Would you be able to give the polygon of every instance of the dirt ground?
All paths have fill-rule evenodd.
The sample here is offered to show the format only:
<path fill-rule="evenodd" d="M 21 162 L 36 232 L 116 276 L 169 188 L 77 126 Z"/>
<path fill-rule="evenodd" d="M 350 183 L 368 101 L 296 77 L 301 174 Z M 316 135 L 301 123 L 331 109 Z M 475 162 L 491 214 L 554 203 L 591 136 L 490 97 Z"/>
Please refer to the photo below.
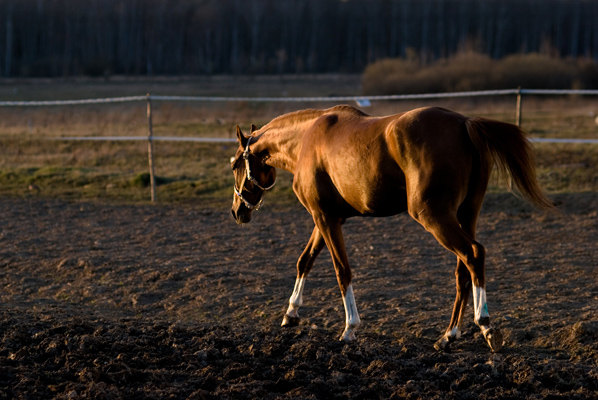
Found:
<path fill-rule="evenodd" d="M 343 328 L 344 311 L 328 253 L 322 252 L 307 282 L 299 327 L 281 328 L 280 323 L 293 287 L 296 261 L 313 227 L 308 215 L 299 205 L 265 206 L 248 226 L 237 226 L 230 216 L 229 205 L 207 208 L 197 205 L 127 205 L 26 198 L 0 198 L 0 398 L 153 398 L 316 399 L 369 398 L 450 399 L 585 399 L 598 398 L 598 193 L 555 195 L 561 213 L 548 214 L 530 209 L 509 194 L 489 194 L 479 225 L 478 238 L 487 248 L 488 305 L 493 322 L 505 335 L 505 349 L 492 355 L 474 324 L 471 303 L 463 337 L 446 353 L 435 352 L 433 344 L 447 326 L 454 298 L 454 258 L 406 214 L 388 218 L 348 220 L 344 229 L 354 273 L 354 289 L 363 324 L 354 343 L 344 345 L 337 340 Z"/>

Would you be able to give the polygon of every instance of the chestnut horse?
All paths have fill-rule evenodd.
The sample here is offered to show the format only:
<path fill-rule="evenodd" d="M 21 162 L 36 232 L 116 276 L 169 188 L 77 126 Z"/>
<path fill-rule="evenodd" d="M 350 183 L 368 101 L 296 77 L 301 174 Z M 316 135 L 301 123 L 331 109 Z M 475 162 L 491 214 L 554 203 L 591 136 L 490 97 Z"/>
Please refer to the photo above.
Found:
<path fill-rule="evenodd" d="M 475 238 L 476 224 L 493 165 L 497 166 L 510 176 L 523 196 L 539 207 L 550 208 L 551 204 L 538 187 L 530 146 L 519 128 L 512 124 L 480 118 L 470 118 L 442 108 L 419 108 L 402 114 L 380 117 L 370 116 L 350 106 L 338 106 L 323 110 L 306 110 L 289 113 L 278 117 L 259 129 L 252 125 L 250 136 L 245 136 L 237 125 L 239 147 L 231 162 L 234 175 L 234 195 L 232 213 L 238 224 L 250 222 L 252 211 L 260 206 L 264 192 L 273 187 L 278 167 L 294 174 L 293 189 L 299 200 L 311 215 L 315 225 L 306 247 L 298 260 L 296 281 L 282 325 L 297 326 L 305 281 L 315 259 L 325 244 L 330 251 L 346 313 L 346 324 L 340 340 L 351 341 L 360 322 L 351 281 L 351 272 L 341 229 L 346 218 L 354 216 L 390 216 L 406 211 L 446 248 L 457 256 L 456 279 L 457 292 L 451 319 L 446 332 L 435 344 L 435 349 L 442 350 L 460 336 L 462 322 L 469 296 L 473 293 L 474 319 L 492 351 L 500 350 L 503 340 L 497 328 L 491 326 L 487 305 L 485 285 L 484 248 Z"/>

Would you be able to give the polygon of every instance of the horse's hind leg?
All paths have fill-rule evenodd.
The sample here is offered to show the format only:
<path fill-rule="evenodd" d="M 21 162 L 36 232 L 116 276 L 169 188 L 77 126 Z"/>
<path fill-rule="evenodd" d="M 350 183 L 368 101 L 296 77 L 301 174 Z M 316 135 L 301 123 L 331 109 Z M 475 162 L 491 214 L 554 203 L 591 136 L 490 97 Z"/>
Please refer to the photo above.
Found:
<path fill-rule="evenodd" d="M 449 325 L 443 336 L 435 343 L 434 347 L 438 350 L 446 350 L 451 342 L 457 339 L 461 336 L 463 318 L 468 302 L 471 291 L 471 276 L 466 266 L 461 259 L 457 256 L 457 264 L 455 272 L 456 284 L 456 296 L 451 318 Z M 475 239 L 476 224 L 483 198 L 483 190 L 480 196 L 472 196 L 468 199 L 459 207 L 458 214 L 458 220 L 461 228 L 471 239 Z"/>
<path fill-rule="evenodd" d="M 417 221 L 421 223 L 443 246 L 454 253 L 465 266 L 469 272 L 473 286 L 474 304 L 474 321 L 480 328 L 491 350 L 497 352 L 502 346 L 502 336 L 498 330 L 491 328 L 486 299 L 485 280 L 485 250 L 483 246 L 471 238 L 461 227 L 456 217 L 449 212 L 433 212 L 428 208 L 422 210 L 415 215 Z M 460 294 L 463 301 L 463 291 L 460 289 Z M 458 269 L 459 276 L 464 271 Z M 466 307 L 462 304 L 459 309 Z M 459 321 L 458 315 L 455 321 Z M 462 284 L 465 278 L 461 279 Z"/>
<path fill-rule="evenodd" d="M 289 300 L 289 306 L 283 318 L 281 326 L 296 326 L 299 322 L 299 316 L 298 311 L 303 302 L 302 296 L 306 278 L 310 271 L 317 256 L 324 246 L 324 241 L 317 227 L 315 226 L 307 245 L 298 260 L 297 265 L 297 276 L 293 292 Z"/>
<path fill-rule="evenodd" d="M 433 346 L 438 350 L 447 350 L 450 343 L 457 339 L 461 336 L 463 317 L 468 301 L 471 289 L 471 278 L 466 266 L 460 259 L 457 259 L 457 266 L 455 271 L 456 283 L 456 296 L 450 323 L 445 333 Z"/>

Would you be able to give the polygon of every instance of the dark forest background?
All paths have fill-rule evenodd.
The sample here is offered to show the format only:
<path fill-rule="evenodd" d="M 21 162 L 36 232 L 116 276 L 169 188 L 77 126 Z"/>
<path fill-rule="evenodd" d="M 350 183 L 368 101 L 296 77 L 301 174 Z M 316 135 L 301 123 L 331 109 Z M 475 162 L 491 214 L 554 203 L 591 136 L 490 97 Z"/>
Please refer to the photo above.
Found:
<path fill-rule="evenodd" d="M 388 57 L 417 57 L 422 65 L 467 50 L 474 50 L 496 59 L 515 53 L 537 52 L 557 57 L 598 59 L 598 1 L 578 0 L 292 0 L 0 0 L 0 76 L 8 77 L 137 74 L 249 74 L 342 72 L 361 73 L 369 63 Z"/>

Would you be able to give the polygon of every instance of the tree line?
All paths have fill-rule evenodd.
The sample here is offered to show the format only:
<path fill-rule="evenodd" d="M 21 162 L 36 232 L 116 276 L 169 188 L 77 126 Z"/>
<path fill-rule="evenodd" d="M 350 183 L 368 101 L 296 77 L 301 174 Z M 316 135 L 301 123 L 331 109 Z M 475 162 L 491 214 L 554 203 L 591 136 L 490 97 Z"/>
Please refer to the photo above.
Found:
<path fill-rule="evenodd" d="M 563 57 L 598 59 L 598 1 L 586 0 L 168 0 L 0 0 L 0 76 L 13 77 L 130 74 L 230 74 L 360 72 L 370 63 L 388 57 L 417 57 L 424 64 L 469 48 L 497 59 L 514 53 L 538 52 Z"/>

